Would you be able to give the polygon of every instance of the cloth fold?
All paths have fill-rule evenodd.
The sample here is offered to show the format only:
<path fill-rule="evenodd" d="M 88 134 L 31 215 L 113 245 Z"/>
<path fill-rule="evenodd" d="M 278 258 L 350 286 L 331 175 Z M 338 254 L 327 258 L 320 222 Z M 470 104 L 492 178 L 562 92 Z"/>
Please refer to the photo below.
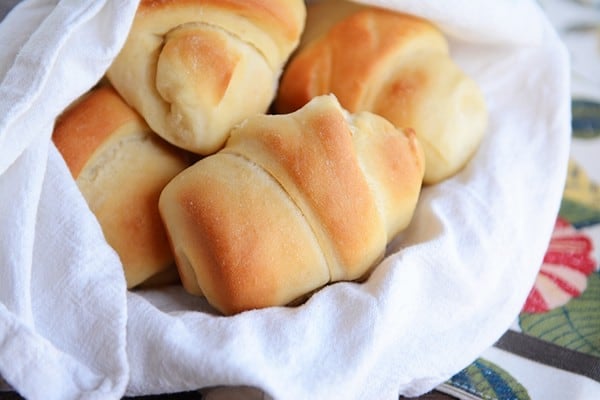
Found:
<path fill-rule="evenodd" d="M 125 391 L 128 381 L 128 364 L 125 350 L 126 288 L 118 257 L 105 241 L 100 228 L 77 188 L 61 157 L 50 140 L 55 117 L 76 98 L 98 81 L 122 45 L 136 7 L 132 2 L 24 1 L 15 8 L 0 25 L 2 42 L 0 88 L 0 322 L 0 375 L 25 398 L 59 399 L 83 397 L 98 398 L 116 398 Z M 116 27 L 106 22 L 116 21 Z"/>
<path fill-rule="evenodd" d="M 389 246 L 388 255 L 365 283 L 338 283 L 322 289 L 301 306 L 268 308 L 228 317 L 216 316 L 203 299 L 187 295 L 179 286 L 128 293 L 118 257 L 108 244 L 50 139 L 54 119 L 69 104 L 99 80 L 124 41 L 138 2 L 134 1 L 75 1 L 25 0 L 0 25 L 0 203 L 0 375 L 26 398 L 120 398 L 123 394 L 140 395 L 182 391 L 215 386 L 256 386 L 274 398 L 393 398 L 423 394 L 459 371 L 497 340 L 512 323 L 532 285 L 550 237 L 561 198 L 569 153 L 570 115 L 568 55 L 536 2 L 462 1 L 450 3 L 434 0 L 360 1 L 420 15 L 440 25 L 449 38 L 453 57 L 482 87 L 490 112 L 490 127 L 475 158 L 457 177 L 424 189 L 412 225 Z"/>

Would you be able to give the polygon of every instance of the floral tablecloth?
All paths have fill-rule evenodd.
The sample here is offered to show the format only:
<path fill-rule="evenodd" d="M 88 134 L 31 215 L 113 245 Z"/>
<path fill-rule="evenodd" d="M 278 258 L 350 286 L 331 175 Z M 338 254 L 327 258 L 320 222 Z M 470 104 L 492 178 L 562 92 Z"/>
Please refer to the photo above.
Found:
<path fill-rule="evenodd" d="M 438 389 L 461 399 L 586 399 L 600 399 L 600 121 L 600 1 L 540 0 L 540 5 L 545 9 L 570 52 L 572 73 L 572 143 L 569 171 L 559 215 L 556 220 L 554 232 L 538 276 L 525 305 L 509 331 L 478 359 Z"/>

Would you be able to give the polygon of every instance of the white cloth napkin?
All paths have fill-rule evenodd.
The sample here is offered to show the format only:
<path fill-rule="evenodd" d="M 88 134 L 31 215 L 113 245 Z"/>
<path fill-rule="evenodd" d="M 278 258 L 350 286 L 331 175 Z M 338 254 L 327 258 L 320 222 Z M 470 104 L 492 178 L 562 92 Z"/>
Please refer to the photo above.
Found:
<path fill-rule="evenodd" d="M 77 189 L 62 159 L 50 141 L 54 118 L 72 101 L 99 80 L 124 41 L 136 5 L 126 1 L 29 1 L 19 4 L 0 26 L 0 353 L 0 375 L 27 399 L 116 398 L 124 391 L 128 382 L 128 365 L 125 344 L 127 311 L 125 285 L 118 258 L 103 238 L 100 228 Z"/>
<path fill-rule="evenodd" d="M 450 39 L 453 57 L 482 86 L 490 111 L 490 127 L 476 158 L 456 177 L 424 190 L 411 228 L 389 246 L 389 254 L 365 284 L 337 283 L 317 292 L 304 305 L 293 308 L 278 307 L 226 317 L 216 316 L 201 298 L 190 297 L 180 287 L 127 293 L 118 258 L 108 245 L 50 139 L 54 118 L 71 102 L 98 81 L 123 43 L 138 1 L 25 0 L 0 25 L 0 376 L 28 399 L 109 398 L 180 391 L 217 386 L 254 386 L 276 399 L 337 398 L 383 399 L 425 393 L 463 368 L 487 348 L 510 326 L 527 296 L 548 243 L 561 198 L 569 151 L 570 119 L 568 56 L 535 1 L 511 1 L 375 0 L 371 3 L 413 13 L 437 22 Z"/>

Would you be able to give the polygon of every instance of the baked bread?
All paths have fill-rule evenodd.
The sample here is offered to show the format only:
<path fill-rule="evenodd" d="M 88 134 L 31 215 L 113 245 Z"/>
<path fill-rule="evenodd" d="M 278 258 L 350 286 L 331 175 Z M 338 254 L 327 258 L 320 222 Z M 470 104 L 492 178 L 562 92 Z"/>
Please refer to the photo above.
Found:
<path fill-rule="evenodd" d="M 203 155 L 211 154 L 222 147 L 232 126 L 253 114 L 266 112 L 274 97 L 283 66 L 298 43 L 304 26 L 306 9 L 303 0 L 142 0 L 125 44 L 107 72 L 108 79 L 125 100 L 143 116 L 151 128 L 166 140 L 179 147 Z"/>
<path fill-rule="evenodd" d="M 82 193 L 99 222 L 108 243 L 116 250 L 122 262 L 128 287 L 134 287 L 156 275 L 169 275 L 168 269 L 174 269 L 173 257 L 158 209 L 159 194 L 170 179 L 189 165 L 186 154 L 165 142 L 152 132 L 139 115 L 127 105 L 111 87 L 103 86 L 93 90 L 62 114 L 57 120 L 53 134 L 53 140 L 66 162 Z"/>
<path fill-rule="evenodd" d="M 275 105 L 276 112 L 288 113 L 299 108 L 315 96 L 330 93 L 335 94 L 344 108 L 351 112 L 370 111 L 385 117 L 398 127 L 414 129 L 424 149 L 426 161 L 425 184 L 433 184 L 454 175 L 470 160 L 482 140 L 487 124 L 487 111 L 483 96 L 477 84 L 460 69 L 450 57 L 447 40 L 433 24 L 412 16 L 349 2 L 333 0 L 308 5 L 306 25 L 301 44 L 286 68 L 281 80 Z"/>
<path fill-rule="evenodd" d="M 296 112 L 285 115 L 257 115 L 246 120 L 234 129 L 225 147 L 216 154 L 204 158 L 175 177 L 161 193 L 159 206 L 174 252 L 182 283 L 189 293 L 206 296 L 209 303 L 225 315 L 251 309 L 289 304 L 330 282 L 361 279 L 382 259 L 387 243 L 410 223 L 420 192 L 424 168 L 422 149 L 411 130 L 401 131 L 383 118 L 367 112 L 351 115 L 341 108 L 334 96 L 318 96 Z"/>

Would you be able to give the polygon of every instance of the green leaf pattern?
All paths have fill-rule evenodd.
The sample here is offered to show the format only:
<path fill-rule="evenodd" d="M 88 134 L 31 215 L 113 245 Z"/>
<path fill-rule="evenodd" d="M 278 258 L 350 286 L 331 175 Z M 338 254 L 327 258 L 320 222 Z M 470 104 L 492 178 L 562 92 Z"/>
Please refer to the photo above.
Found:
<path fill-rule="evenodd" d="M 465 369 L 451 378 L 447 384 L 467 393 L 478 396 L 483 399 L 506 400 L 529 400 L 530 398 L 525 387 L 523 386 L 506 371 L 495 364 L 483 358 L 479 358 Z"/>
<path fill-rule="evenodd" d="M 600 137 L 600 103 L 578 99 L 572 100 L 572 123 L 573 137 L 580 139 L 591 139 Z"/>
<path fill-rule="evenodd" d="M 574 161 L 572 159 L 569 164 L 567 178 L 559 215 L 569 221 L 575 228 L 580 228 L 600 223 L 600 185 L 590 180 L 583 168 Z"/>
<path fill-rule="evenodd" d="M 596 272 L 588 277 L 588 286 L 581 296 L 573 299 L 564 306 L 551 310 L 546 313 L 538 314 L 522 313 L 519 317 L 519 324 L 523 332 L 569 349 L 595 356 L 600 358 L 600 273 Z"/>

